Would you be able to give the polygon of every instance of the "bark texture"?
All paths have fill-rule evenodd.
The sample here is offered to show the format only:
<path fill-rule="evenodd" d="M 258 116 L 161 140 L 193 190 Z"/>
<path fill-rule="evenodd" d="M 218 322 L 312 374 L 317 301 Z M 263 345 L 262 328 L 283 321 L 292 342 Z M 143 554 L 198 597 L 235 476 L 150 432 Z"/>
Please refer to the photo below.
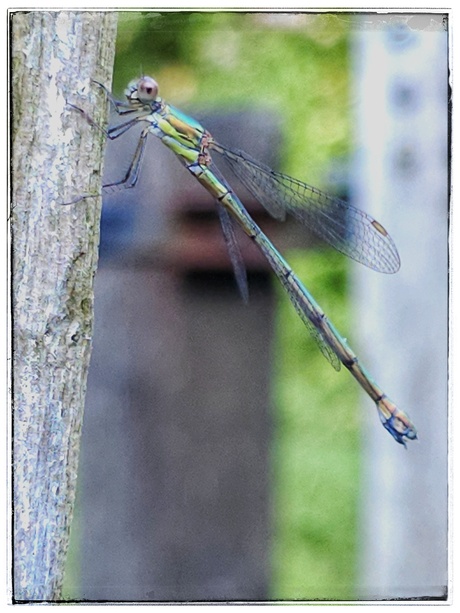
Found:
<path fill-rule="evenodd" d="M 10 13 L 12 94 L 11 103 L 12 180 L 11 185 L 13 379 L 13 601 L 54 601 L 60 598 L 75 493 L 82 419 L 91 346 L 93 307 L 93 282 L 98 255 L 100 203 L 98 198 L 89 198 L 70 206 L 60 206 L 80 193 L 99 193 L 104 140 L 103 133 L 89 127 L 82 116 L 69 106 L 68 102 L 85 108 L 98 123 L 104 124 L 107 105 L 101 92 L 90 83 L 93 78 L 110 86 L 116 31 L 116 15 L 112 13 L 57 11 L 31 11 Z"/>

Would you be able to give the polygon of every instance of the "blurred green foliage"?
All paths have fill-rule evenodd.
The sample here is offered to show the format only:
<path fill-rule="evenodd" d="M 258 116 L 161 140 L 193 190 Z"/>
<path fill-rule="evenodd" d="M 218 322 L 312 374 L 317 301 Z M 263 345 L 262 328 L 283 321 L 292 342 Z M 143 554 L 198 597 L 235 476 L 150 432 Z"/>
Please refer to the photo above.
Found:
<path fill-rule="evenodd" d="M 159 84 L 161 96 L 171 103 L 186 111 L 188 106 L 219 110 L 241 108 L 274 110 L 280 114 L 284 123 L 283 160 L 283 170 L 296 177 L 317 184 L 333 158 L 339 158 L 347 153 L 349 140 L 348 93 L 348 17 L 337 15 L 208 12 L 148 13 L 120 13 L 113 91 L 120 96 L 128 82 L 142 74 L 153 76 Z"/>
<path fill-rule="evenodd" d="M 350 124 L 348 108 L 349 66 L 349 18 L 343 15 L 326 14 L 205 12 L 129 12 L 120 14 L 113 90 L 120 98 L 127 83 L 141 74 L 150 74 L 158 81 L 162 97 L 185 111 L 191 106 L 205 110 L 266 109 L 278 112 L 282 120 L 283 142 L 279 145 L 283 171 L 322 188 L 333 161 L 346 156 L 350 141 Z M 274 384 L 276 425 L 273 458 L 275 485 L 274 501 L 273 581 L 271 597 L 277 599 L 353 599 L 357 520 L 358 446 L 357 389 L 348 373 L 337 374 L 324 359 L 280 289 L 280 308 L 278 320 L 276 379 Z M 296 271 L 342 333 L 350 329 L 346 287 L 346 264 L 344 256 L 326 250 L 304 252 L 288 258 Z"/>
<path fill-rule="evenodd" d="M 355 598 L 354 589 L 355 571 L 359 458 L 358 390 L 345 368 L 336 373 L 324 358 L 280 289 L 280 306 L 278 317 L 275 401 L 276 406 L 274 460 L 275 492 L 274 511 L 275 539 L 272 553 L 273 571 L 272 597 L 284 599 L 315 599 L 342 600 Z M 343 256 L 328 249 L 290 254 L 290 263 L 315 297 L 319 297 L 324 310 L 342 333 L 350 328 L 346 286 L 346 262 Z"/>

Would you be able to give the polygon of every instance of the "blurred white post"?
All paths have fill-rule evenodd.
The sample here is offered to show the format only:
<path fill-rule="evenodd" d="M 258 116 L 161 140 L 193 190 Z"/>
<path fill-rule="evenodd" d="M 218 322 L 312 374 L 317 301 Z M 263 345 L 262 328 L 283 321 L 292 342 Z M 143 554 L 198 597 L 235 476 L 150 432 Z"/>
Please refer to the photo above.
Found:
<path fill-rule="evenodd" d="M 354 286 L 357 308 L 356 319 L 361 357 L 378 383 L 401 409 L 408 413 L 418 430 L 420 440 L 408 443 L 407 450 L 396 443 L 382 427 L 368 399 L 364 399 L 363 452 L 363 502 L 360 525 L 362 540 L 359 589 L 361 599 L 441 598 L 447 594 L 447 522 L 448 462 L 447 458 L 448 272 L 448 62 L 447 33 L 440 15 L 384 15 L 360 16 L 354 35 L 355 88 L 358 132 L 358 147 L 354 181 L 354 204 L 368 211 L 386 227 L 398 246 L 402 263 L 400 271 L 392 276 L 380 275 L 357 266 Z"/>

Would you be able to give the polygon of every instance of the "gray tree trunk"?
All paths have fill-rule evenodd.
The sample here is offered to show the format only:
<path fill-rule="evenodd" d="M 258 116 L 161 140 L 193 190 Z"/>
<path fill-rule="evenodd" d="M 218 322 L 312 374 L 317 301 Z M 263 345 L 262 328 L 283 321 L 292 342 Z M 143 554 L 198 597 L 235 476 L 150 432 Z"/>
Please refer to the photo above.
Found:
<path fill-rule="evenodd" d="M 98 252 L 100 205 L 98 198 L 90 198 L 71 206 L 59 206 L 79 193 L 99 193 L 104 136 L 96 130 L 89 129 L 83 117 L 65 103 L 84 106 L 98 123 L 104 123 L 106 110 L 102 93 L 90 85 L 91 77 L 107 83 L 112 70 L 116 32 L 116 15 L 111 13 L 30 11 L 10 13 L 12 88 L 12 197 L 11 218 L 12 240 L 13 384 L 13 601 L 52 601 L 60 598 L 75 492 L 81 427 L 91 344 L 93 303 L 93 284 Z"/>

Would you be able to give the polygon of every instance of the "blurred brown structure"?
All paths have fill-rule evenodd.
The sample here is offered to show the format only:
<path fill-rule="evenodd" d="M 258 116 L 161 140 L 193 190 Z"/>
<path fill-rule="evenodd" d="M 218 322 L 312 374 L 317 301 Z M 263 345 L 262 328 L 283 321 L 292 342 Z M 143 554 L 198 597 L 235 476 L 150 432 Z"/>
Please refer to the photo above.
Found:
<path fill-rule="evenodd" d="M 81 468 L 82 562 L 81 598 L 92 600 L 155 601 L 263 600 L 268 598 L 270 538 L 270 469 L 269 456 L 271 433 L 270 389 L 274 298 L 267 266 L 251 242 L 242 235 L 241 247 L 249 270 L 250 304 L 245 305 L 238 294 L 212 198 L 161 143 L 152 136 L 138 187 L 112 196 L 104 211 L 100 266 L 96 282 L 96 326 L 84 425 Z M 272 166 L 280 136 L 272 118 L 248 112 L 225 117 L 208 117 L 203 123 L 224 143 L 241 147 Z M 132 147 L 133 142 L 109 148 L 106 165 L 110 178 L 123 176 L 124 165 L 116 158 L 118 151 Z M 275 229 L 284 226 L 273 223 L 259 207 L 246 198 L 244 202 L 278 245 Z"/>

